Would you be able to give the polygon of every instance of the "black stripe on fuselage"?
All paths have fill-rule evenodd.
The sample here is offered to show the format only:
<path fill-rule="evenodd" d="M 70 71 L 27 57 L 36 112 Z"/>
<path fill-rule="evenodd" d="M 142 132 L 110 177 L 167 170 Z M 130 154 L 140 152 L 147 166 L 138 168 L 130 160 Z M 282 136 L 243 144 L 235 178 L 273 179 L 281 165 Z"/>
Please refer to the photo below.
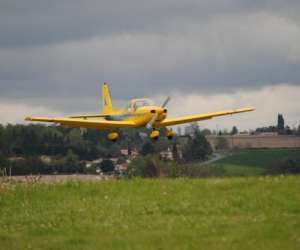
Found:
<path fill-rule="evenodd" d="M 127 113 L 129 114 L 116 115 L 112 115 L 108 116 L 105 117 L 105 120 L 116 121 L 121 121 L 125 120 L 129 118 L 142 116 L 145 114 L 131 114 Z"/>

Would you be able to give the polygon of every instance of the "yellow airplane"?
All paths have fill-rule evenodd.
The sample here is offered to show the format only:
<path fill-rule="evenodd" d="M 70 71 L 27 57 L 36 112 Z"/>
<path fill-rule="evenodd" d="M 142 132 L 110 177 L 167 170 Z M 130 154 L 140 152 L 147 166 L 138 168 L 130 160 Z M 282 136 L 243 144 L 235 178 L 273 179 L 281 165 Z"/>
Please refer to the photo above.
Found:
<path fill-rule="evenodd" d="M 149 137 L 154 140 L 156 140 L 160 137 L 159 127 L 165 127 L 166 129 L 166 135 L 168 139 L 172 139 L 176 135 L 171 128 L 166 127 L 169 126 L 210 119 L 215 117 L 229 115 L 238 113 L 254 111 L 255 109 L 251 107 L 224 111 L 200 114 L 184 116 L 175 118 L 167 118 L 167 111 L 166 106 L 170 100 L 170 96 L 166 99 L 162 106 L 155 106 L 151 100 L 146 98 L 136 99 L 132 99 L 129 103 L 125 110 L 113 107 L 108 84 L 104 83 L 102 87 L 102 100 L 103 108 L 102 113 L 94 114 L 87 114 L 65 117 L 52 118 L 44 117 L 26 117 L 25 120 L 30 121 L 48 122 L 55 123 L 72 127 L 86 128 L 103 129 L 109 130 L 107 137 L 110 140 L 114 142 L 118 140 L 119 136 L 118 131 L 119 128 L 129 128 L 146 127 L 151 131 Z"/>

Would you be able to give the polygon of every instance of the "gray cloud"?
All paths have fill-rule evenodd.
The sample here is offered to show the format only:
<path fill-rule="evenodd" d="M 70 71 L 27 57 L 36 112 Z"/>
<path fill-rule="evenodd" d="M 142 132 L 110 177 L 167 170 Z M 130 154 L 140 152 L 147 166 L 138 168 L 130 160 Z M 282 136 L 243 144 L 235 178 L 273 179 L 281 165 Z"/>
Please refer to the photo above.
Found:
<path fill-rule="evenodd" d="M 286 83 L 292 85 L 299 85 L 300 71 L 300 3 L 296 1 L 263 0 L 259 1 L 221 0 L 199 1 L 195 0 L 181 1 L 143 1 L 139 0 L 119 1 L 74 0 L 46 1 L 30 0 L 24 1 L 9 0 L 0 2 L 0 99 L 7 103 L 39 104 L 51 108 L 73 111 L 95 107 L 100 94 L 100 83 L 107 81 L 111 83 L 112 92 L 117 101 L 135 96 L 146 95 L 169 94 L 175 91 L 186 93 L 216 93 L 233 92 L 237 89 L 258 89 L 264 86 Z"/>
<path fill-rule="evenodd" d="M 101 35 L 104 36 L 122 32 L 159 31 L 165 31 L 181 23 L 189 20 L 193 20 L 197 22 L 204 22 L 217 16 L 225 15 L 240 14 L 246 15 L 253 12 L 262 11 L 273 13 L 289 18 L 299 15 L 299 9 L 300 5 L 297 1 L 289 0 L 284 1 L 276 0 L 254 0 L 250 1 L 230 0 L 220 0 L 200 1 L 194 0 L 180 1 L 166 0 L 162 1 L 156 0 L 151 1 L 135 0 L 122 1 L 122 0 L 105 1 L 91 0 L 75 0 L 71 2 L 68 0 L 55 0 L 51 1 L 31 0 L 24 1 L 12 0 L 5 0 L 0 2 L 0 46 L 5 47 L 12 47 L 35 46 L 76 40 L 87 39 Z"/>

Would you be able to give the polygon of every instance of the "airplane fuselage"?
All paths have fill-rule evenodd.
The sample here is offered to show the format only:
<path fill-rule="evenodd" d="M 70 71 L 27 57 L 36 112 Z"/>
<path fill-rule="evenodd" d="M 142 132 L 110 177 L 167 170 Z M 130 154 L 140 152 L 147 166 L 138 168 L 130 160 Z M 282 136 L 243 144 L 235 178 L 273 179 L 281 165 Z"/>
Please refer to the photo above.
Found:
<path fill-rule="evenodd" d="M 157 106 L 143 106 L 145 107 L 140 107 L 133 111 L 124 110 L 120 110 L 120 111 L 105 117 L 105 120 L 118 121 L 134 121 L 136 125 L 136 127 L 142 127 L 146 125 L 151 121 L 154 119 L 156 119 L 152 122 L 154 127 L 156 123 L 163 121 L 167 116 L 167 109 Z"/>

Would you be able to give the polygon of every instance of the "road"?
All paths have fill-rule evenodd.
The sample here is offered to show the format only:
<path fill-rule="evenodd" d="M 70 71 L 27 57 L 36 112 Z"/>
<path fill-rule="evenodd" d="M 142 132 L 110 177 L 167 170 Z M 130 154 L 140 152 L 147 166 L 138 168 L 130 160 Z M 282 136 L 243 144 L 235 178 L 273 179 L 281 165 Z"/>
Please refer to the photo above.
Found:
<path fill-rule="evenodd" d="M 201 163 L 201 165 L 205 165 L 210 164 L 214 162 L 224 158 L 226 155 L 225 155 L 218 153 L 213 153 L 213 158 L 210 159 Z"/>

